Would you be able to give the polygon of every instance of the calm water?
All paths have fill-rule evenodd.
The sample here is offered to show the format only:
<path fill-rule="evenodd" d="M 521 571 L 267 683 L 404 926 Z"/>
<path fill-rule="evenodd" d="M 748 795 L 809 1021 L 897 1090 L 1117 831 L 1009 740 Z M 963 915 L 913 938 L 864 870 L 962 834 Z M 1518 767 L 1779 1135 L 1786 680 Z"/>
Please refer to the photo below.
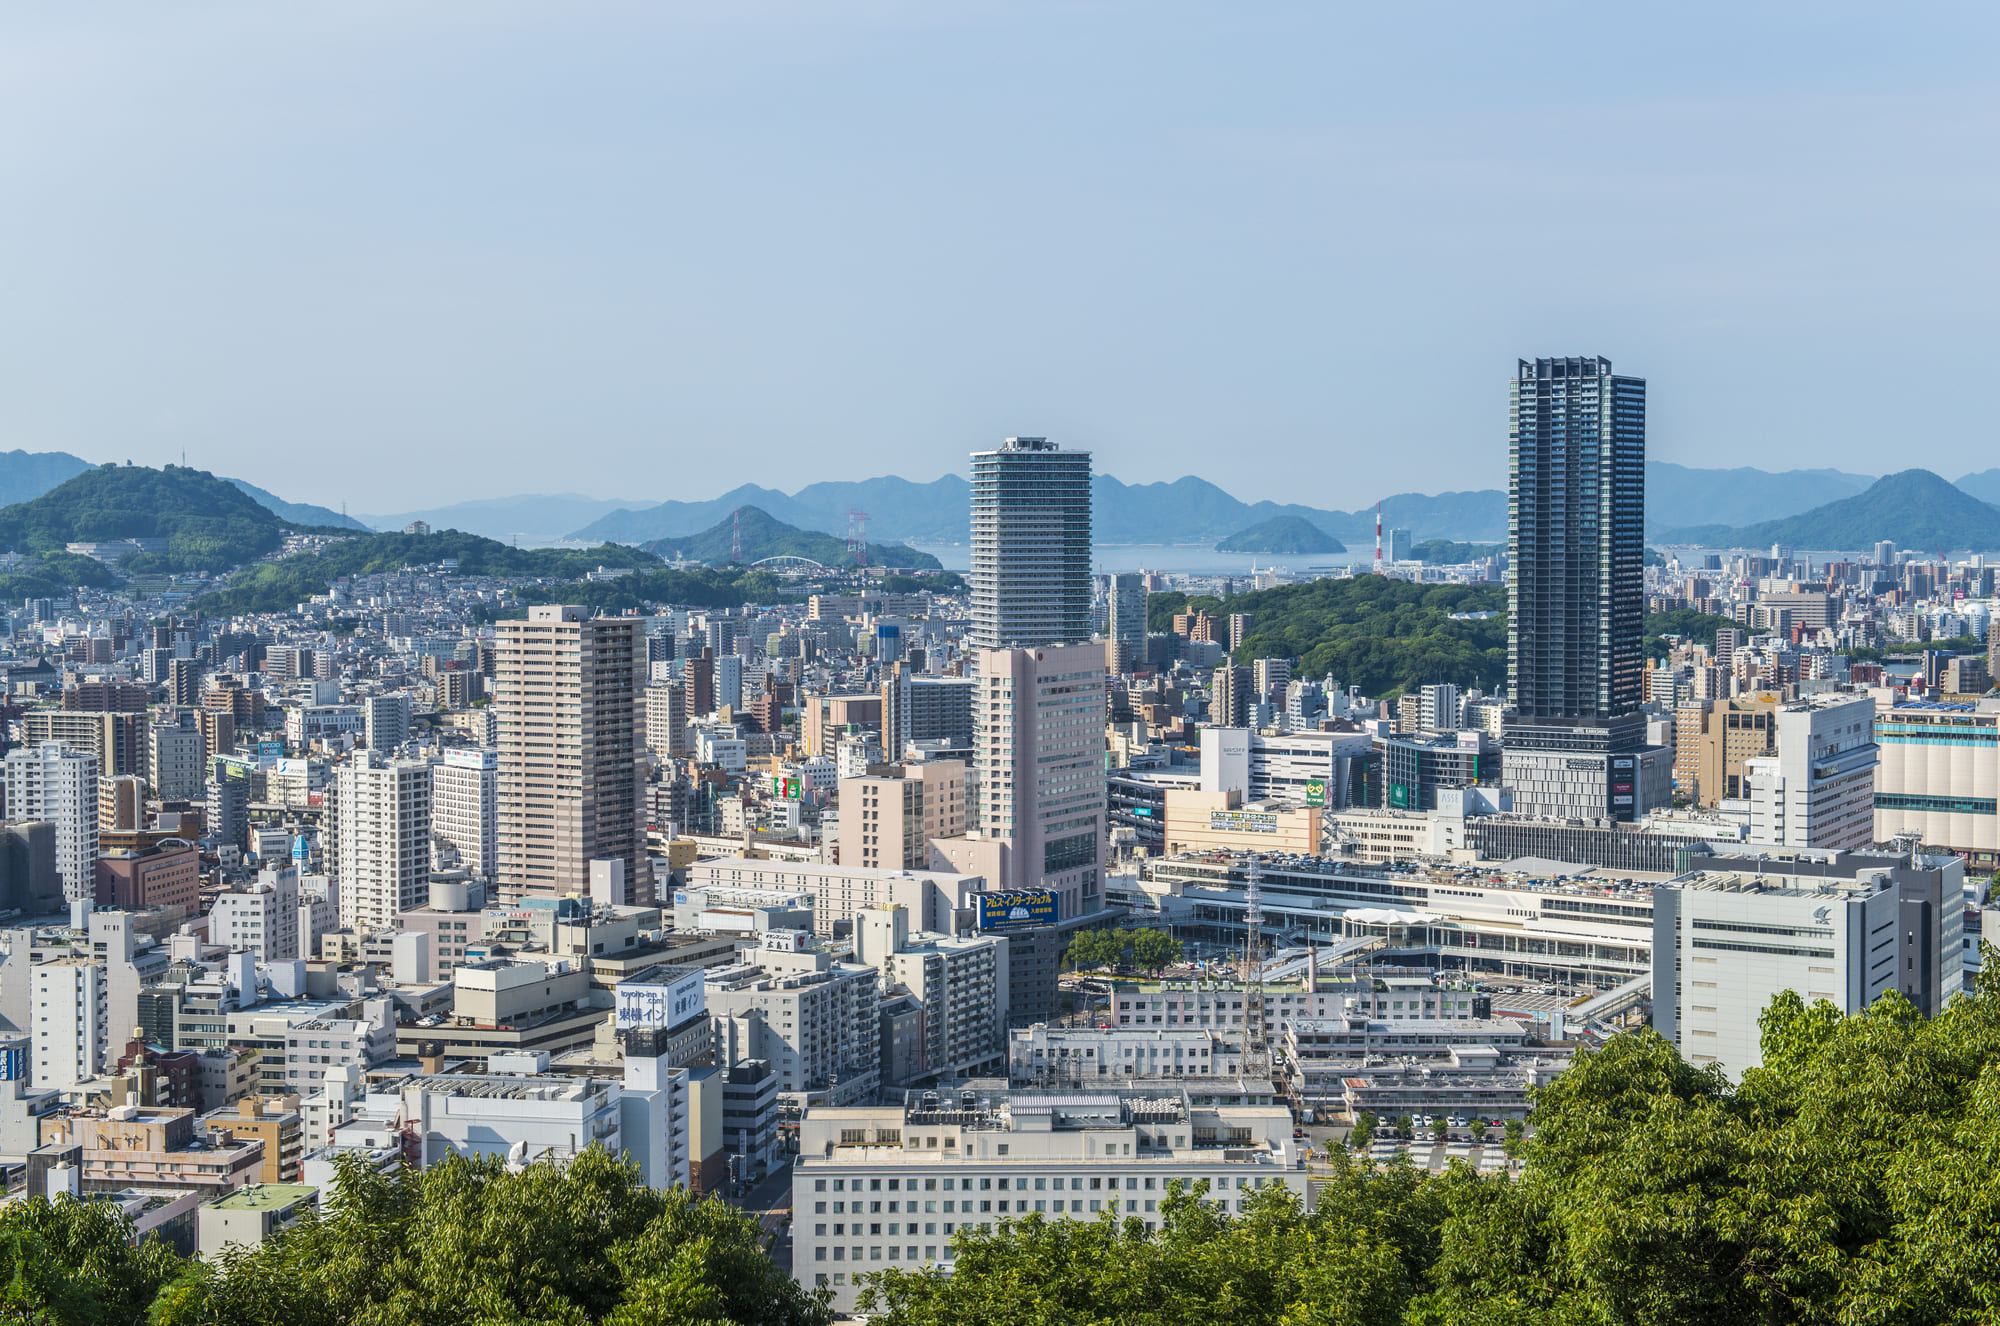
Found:
<path fill-rule="evenodd" d="M 1364 553 L 1354 549 L 1338 554 L 1316 554 L 1291 557 L 1216 553 L 1210 545 L 1162 545 L 1098 544 L 1093 546 L 1093 570 L 1100 573 L 1147 570 L 1192 575 L 1249 575 L 1253 569 L 1268 569 L 1273 565 L 1299 573 L 1310 567 L 1339 566 L 1373 558 L 1372 547 Z M 970 545 L 917 543 L 907 545 L 937 557 L 947 570 L 970 570 Z"/>

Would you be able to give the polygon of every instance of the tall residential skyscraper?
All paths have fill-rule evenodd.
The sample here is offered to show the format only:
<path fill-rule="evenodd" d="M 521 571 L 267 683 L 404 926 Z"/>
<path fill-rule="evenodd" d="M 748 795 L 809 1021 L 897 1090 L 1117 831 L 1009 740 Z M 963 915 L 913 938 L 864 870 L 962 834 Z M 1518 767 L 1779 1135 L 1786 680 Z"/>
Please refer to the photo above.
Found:
<path fill-rule="evenodd" d="M 73 749 L 57 741 L 50 741 L 8 752 L 5 759 L 7 818 L 16 821 L 50 821 L 55 827 L 55 863 L 65 897 L 73 904 L 95 898 L 95 871 L 98 854 L 99 798 L 99 766 L 96 754 Z"/>
<path fill-rule="evenodd" d="M 489 880 L 494 874 L 497 854 L 498 756 L 495 750 L 475 747 L 446 749 L 433 773 L 432 832 L 457 850 L 460 865 L 476 878 Z"/>
<path fill-rule="evenodd" d="M 337 882 L 340 921 L 362 935 L 393 926 L 397 912 L 424 905 L 427 900 L 431 861 L 432 805 L 432 765 L 422 760 L 386 758 L 382 752 L 363 749 L 334 772 L 330 871 Z"/>
<path fill-rule="evenodd" d="M 1102 908 L 1107 802 L 1104 751 L 1106 693 L 1105 646 L 1091 641 L 1090 455 L 1064 451 L 1040 438 L 1010 438 L 999 450 L 973 454 L 973 667 L 978 680 L 972 696 L 974 767 L 970 781 L 969 836 L 939 846 L 960 870 L 983 875 L 993 889 L 1053 891 L 1063 918 Z"/>
<path fill-rule="evenodd" d="M 588 618 L 582 606 L 532 606 L 526 619 L 502 622 L 498 628 L 494 707 L 499 714 L 498 877 L 503 899 L 588 893 L 590 861 L 622 859 L 631 900 L 651 900 L 651 875 L 645 850 L 642 805 L 645 771 L 643 690 L 648 666 L 643 624 L 640 618 Z"/>
<path fill-rule="evenodd" d="M 1608 358 L 1521 360 L 1510 400 L 1510 677 L 1515 708 L 1522 719 L 1600 725 L 1634 715 L 1642 706 L 1645 380 L 1613 375 Z"/>
<path fill-rule="evenodd" d="M 1572 817 L 1631 819 L 1669 791 L 1663 767 L 1650 779 L 1638 753 L 1643 745 L 1643 569 L 1645 380 L 1614 375 L 1608 358 L 1578 357 L 1520 361 L 1510 392 L 1509 654 L 1513 717 L 1505 729 L 1507 772 L 1521 810 Z"/>
<path fill-rule="evenodd" d="M 1046 645 L 1080 643 L 1091 639 L 1091 458 L 1089 452 L 1065 451 L 1041 437 L 1009 437 L 999 449 L 973 453 L 972 506 L 972 624 L 967 640 L 974 649 L 1034 648 Z"/>
<path fill-rule="evenodd" d="M 1144 660 L 1148 619 L 1148 595 L 1143 574 L 1136 572 L 1114 573 L 1109 580 L 1107 631 L 1108 644 L 1107 659 L 1113 670 L 1121 674 L 1130 672 L 1136 664 Z"/>

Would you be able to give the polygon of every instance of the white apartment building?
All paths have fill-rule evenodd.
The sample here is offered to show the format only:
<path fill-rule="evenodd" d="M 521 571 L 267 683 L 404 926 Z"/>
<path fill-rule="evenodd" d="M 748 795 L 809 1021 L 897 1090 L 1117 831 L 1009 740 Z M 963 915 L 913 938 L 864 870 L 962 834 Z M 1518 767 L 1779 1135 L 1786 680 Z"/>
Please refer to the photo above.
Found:
<path fill-rule="evenodd" d="M 830 1289 L 836 1311 L 855 1312 L 860 1276 L 887 1268 L 952 1267 L 952 1235 L 961 1227 L 1025 1218 L 1092 1220 L 1106 1210 L 1159 1225 L 1158 1208 L 1173 1184 L 1206 1185 L 1206 1200 L 1235 1215 L 1260 1191 L 1283 1186 L 1307 1201 L 1306 1177 L 1285 1105 L 1208 1105 L 1188 1086 L 1143 1086 L 1126 1081 L 1116 1091 L 912 1091 L 901 1105 L 807 1109 L 800 1126 L 800 1152 L 793 1171 L 794 1277 L 805 1287 Z"/>
<path fill-rule="evenodd" d="M 960 937 L 910 931 L 908 909 L 893 906 L 863 910 L 857 917 L 854 934 L 855 961 L 880 971 L 886 987 L 903 990 L 916 997 L 923 1007 L 925 1076 L 970 1077 L 998 1071 L 1005 1057 L 1007 1016 L 1010 1008 L 1008 939 L 998 934 Z"/>
<path fill-rule="evenodd" d="M 1935 1015 L 1963 983 L 1964 862 L 1956 856 L 1909 857 L 1891 853 L 1800 852 L 1785 857 L 1710 858 L 1703 869 L 1653 890 L 1653 1025 L 1694 1065 L 1720 1064 L 1733 1078 L 1762 1063 L 1759 1017 L 1780 991 L 1795 990 L 1808 1004 L 1825 1000 L 1845 1015 L 1861 1011 L 1890 989 L 1902 992 L 1924 1015 Z"/>
<path fill-rule="evenodd" d="M 972 896 L 986 890 L 984 877 L 937 871 L 905 870 L 733 857 L 701 859 L 688 869 L 688 891 L 771 890 L 787 895 L 806 895 L 812 899 L 815 933 L 832 936 L 837 923 L 851 924 L 864 908 L 895 905 L 907 908 L 917 929 L 941 933 L 951 930 L 953 910 L 971 906 Z"/>
<path fill-rule="evenodd" d="M 432 776 L 432 832 L 457 850 L 459 863 L 474 879 L 492 879 L 497 871 L 498 833 L 498 753 L 494 749 L 446 749 Z"/>
<path fill-rule="evenodd" d="M 804 948 L 807 938 L 798 932 L 770 932 L 751 962 L 706 972 L 706 1005 L 715 1034 L 717 1064 L 725 1068 L 752 1058 L 768 1061 L 778 1077 L 780 1092 L 793 1096 L 828 1095 L 836 1102 L 872 1099 L 880 1080 L 879 972 L 872 967 L 836 962 L 828 951 Z"/>
<path fill-rule="evenodd" d="M 1867 695 L 1823 695 L 1784 705 L 1773 712 L 1777 755 L 1744 760 L 1743 782 L 1750 813 L 1749 841 L 1760 844 L 1852 850 L 1866 847 L 1875 841 L 1874 792 L 1879 749 L 1874 738 L 1875 702 Z"/>
<path fill-rule="evenodd" d="M 332 839 L 335 850 L 328 866 L 339 882 L 339 914 L 345 924 L 364 935 L 392 926 L 397 912 L 424 904 L 428 896 L 432 810 L 432 767 L 425 761 L 388 759 L 376 750 L 359 752 L 336 772 Z"/>
<path fill-rule="evenodd" d="M 394 1002 L 386 997 L 362 1001 L 363 1018 L 339 1018 L 322 1015 L 288 1026 L 284 1031 L 284 1091 L 310 1097 L 350 1079 L 350 1072 L 361 1074 L 396 1056 Z"/>
<path fill-rule="evenodd" d="M 82 958 L 63 958 L 33 966 L 29 970 L 32 1046 L 32 1081 L 35 1088 L 68 1088 L 97 1075 L 104 1067 L 109 1046 L 108 986 L 103 969 Z"/>
<path fill-rule="evenodd" d="M 408 692 L 394 693 L 367 697 L 361 704 L 364 738 L 368 749 L 389 755 L 409 739 L 412 711 L 411 698 Z"/>
<path fill-rule="evenodd" d="M 154 796 L 167 800 L 193 800 L 201 797 L 203 784 L 203 738 L 198 728 L 173 723 L 155 723 L 148 728 L 148 780 Z"/>
<path fill-rule="evenodd" d="M 747 768 L 749 744 L 736 724 L 703 723 L 694 729 L 694 751 L 696 762 L 732 773 L 744 773 Z"/>
<path fill-rule="evenodd" d="M 217 896 L 210 912 L 209 942 L 255 953 L 264 962 L 288 961 L 309 956 L 301 947 L 301 912 L 298 879 L 295 869 L 264 869 L 256 881 Z"/>
<path fill-rule="evenodd" d="M 16 821 L 46 820 L 55 826 L 56 867 L 66 897 L 73 903 L 94 898 L 99 826 L 98 785 L 98 756 L 51 741 L 6 753 L 5 763 L 7 817 Z"/>
<path fill-rule="evenodd" d="M 312 742 L 364 734 L 365 722 L 361 707 L 356 705 L 310 705 L 286 709 L 285 715 L 285 731 L 288 748 L 302 753 Z"/>

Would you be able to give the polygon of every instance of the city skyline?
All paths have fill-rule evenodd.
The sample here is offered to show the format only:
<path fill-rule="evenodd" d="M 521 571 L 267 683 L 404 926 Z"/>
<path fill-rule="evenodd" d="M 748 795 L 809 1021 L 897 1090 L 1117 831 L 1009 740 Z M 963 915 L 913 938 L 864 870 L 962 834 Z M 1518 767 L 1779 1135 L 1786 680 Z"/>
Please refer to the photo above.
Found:
<path fill-rule="evenodd" d="M 1493 393 L 1512 354 L 1590 343 L 1678 388 L 1653 420 L 1652 455 L 1682 464 L 1884 470 L 1902 437 L 1922 436 L 1940 473 L 1981 469 L 1992 203 L 1981 124 L 1992 119 L 1991 12 L 1925 25 L 1873 10 L 1794 6 L 1727 15 L 1730 43 L 1642 14 L 1451 8 L 1420 30 L 1392 12 L 925 8 L 891 4 L 854 17 L 782 5 L 754 11 L 350 8 L 337 19 L 224 5 L 16 15 L 0 133 L 26 206 L 9 218 L 7 355 L 18 371 L 0 418 L 0 446 L 199 466 L 371 510 L 384 486 L 470 499 L 530 491 L 560 453 L 561 489 L 656 498 L 723 491 L 755 466 L 797 487 L 868 454 L 919 480 L 954 470 L 965 451 L 1025 429 L 1093 450 L 1106 474 L 1207 474 L 1243 496 L 1352 507 L 1348 494 L 1499 486 Z M 1268 461 L 1222 471 L 1217 452 Z"/>

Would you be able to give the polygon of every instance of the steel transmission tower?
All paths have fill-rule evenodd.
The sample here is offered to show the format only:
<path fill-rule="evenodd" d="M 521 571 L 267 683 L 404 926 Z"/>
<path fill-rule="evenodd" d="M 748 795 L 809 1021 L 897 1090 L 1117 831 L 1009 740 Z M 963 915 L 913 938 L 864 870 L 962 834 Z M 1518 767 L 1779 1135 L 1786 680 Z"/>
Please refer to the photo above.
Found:
<path fill-rule="evenodd" d="M 1246 924 L 1246 951 L 1244 977 L 1245 1026 L 1241 1074 L 1246 1079 L 1270 1079 L 1273 1069 L 1265 1015 L 1262 963 L 1261 923 L 1261 859 L 1253 852 L 1248 861 L 1245 920 Z"/>

